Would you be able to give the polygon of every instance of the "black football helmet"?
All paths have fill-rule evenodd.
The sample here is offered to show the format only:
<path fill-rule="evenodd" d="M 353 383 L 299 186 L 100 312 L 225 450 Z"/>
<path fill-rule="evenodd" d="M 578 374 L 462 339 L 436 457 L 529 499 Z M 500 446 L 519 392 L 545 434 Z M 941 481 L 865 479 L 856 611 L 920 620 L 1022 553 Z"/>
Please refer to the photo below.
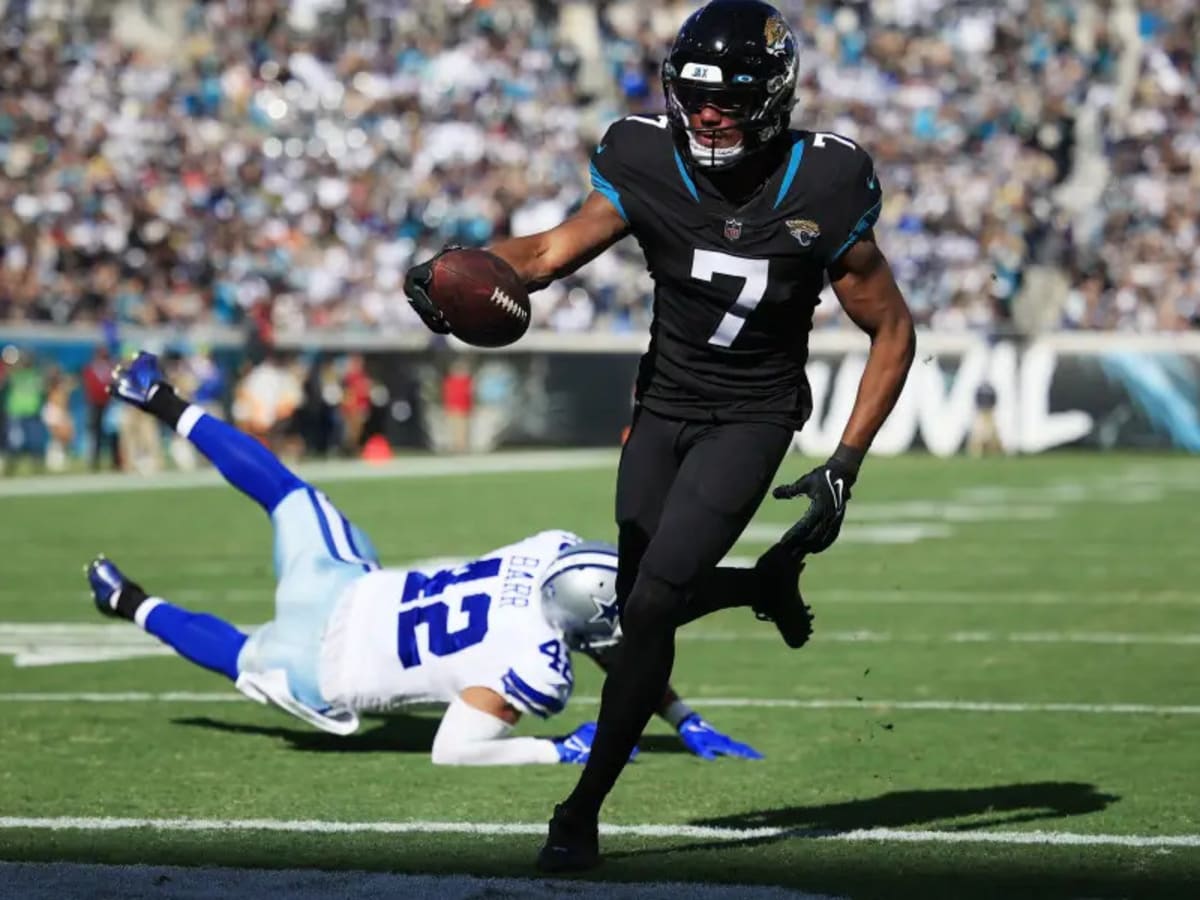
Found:
<path fill-rule="evenodd" d="M 728 168 L 763 148 L 788 127 L 795 98 L 798 64 L 796 39 L 778 9 L 760 0 L 713 0 L 691 15 L 680 29 L 661 71 L 668 118 L 679 142 L 687 151 L 695 164 L 711 169 Z M 710 104 L 735 118 L 735 124 L 719 129 L 693 129 L 688 118 Z M 736 129 L 741 131 L 744 139 L 733 147 L 706 146 L 696 139 L 697 134 L 710 135 Z"/>

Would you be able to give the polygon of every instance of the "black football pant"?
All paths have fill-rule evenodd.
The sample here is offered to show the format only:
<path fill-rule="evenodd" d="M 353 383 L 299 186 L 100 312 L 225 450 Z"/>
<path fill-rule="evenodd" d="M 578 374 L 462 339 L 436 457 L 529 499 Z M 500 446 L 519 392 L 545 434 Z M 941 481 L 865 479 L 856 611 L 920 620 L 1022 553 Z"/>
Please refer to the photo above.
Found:
<path fill-rule="evenodd" d="M 621 621 L 623 637 L 604 683 L 597 729 L 588 763 L 566 805 L 580 815 L 596 816 L 649 719 L 664 698 L 674 658 L 675 628 L 718 608 L 750 604 L 755 597 L 757 574 L 753 569 L 718 567 L 757 510 L 793 438 L 792 429 L 765 423 L 707 423 L 673 420 L 639 409 L 621 457 L 616 490 L 616 515 L 619 531 L 617 594 L 622 606 Z"/>

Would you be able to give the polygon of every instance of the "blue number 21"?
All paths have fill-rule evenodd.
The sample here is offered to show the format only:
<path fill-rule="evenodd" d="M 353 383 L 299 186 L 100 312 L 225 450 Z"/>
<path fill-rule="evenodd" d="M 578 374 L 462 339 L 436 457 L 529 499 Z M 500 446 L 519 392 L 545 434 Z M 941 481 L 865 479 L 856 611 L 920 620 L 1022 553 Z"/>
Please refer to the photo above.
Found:
<path fill-rule="evenodd" d="M 441 601 L 402 610 L 398 618 L 398 654 L 404 668 L 420 666 L 421 658 L 416 633 L 417 626 L 423 624 L 428 626 L 428 650 L 436 656 L 447 656 L 481 642 L 488 631 L 488 615 L 491 597 L 484 592 L 463 596 L 460 609 L 468 616 L 467 624 L 456 631 L 448 631 L 449 606 Z M 413 571 L 407 577 L 401 601 L 404 604 L 441 595 L 450 585 L 486 579 L 498 575 L 501 564 L 499 557 L 475 561 L 457 569 L 440 571 L 429 576 Z"/>

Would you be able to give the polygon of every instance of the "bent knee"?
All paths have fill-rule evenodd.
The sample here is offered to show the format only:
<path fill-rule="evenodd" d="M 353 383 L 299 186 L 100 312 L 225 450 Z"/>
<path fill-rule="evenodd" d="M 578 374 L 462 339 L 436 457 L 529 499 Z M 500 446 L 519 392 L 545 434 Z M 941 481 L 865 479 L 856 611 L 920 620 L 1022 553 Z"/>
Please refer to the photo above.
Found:
<path fill-rule="evenodd" d="M 647 629 L 657 630 L 674 628 L 686 604 L 686 591 L 682 588 L 653 575 L 647 574 L 644 570 L 638 576 L 621 612 L 621 629 L 627 634 L 634 633 Z"/>

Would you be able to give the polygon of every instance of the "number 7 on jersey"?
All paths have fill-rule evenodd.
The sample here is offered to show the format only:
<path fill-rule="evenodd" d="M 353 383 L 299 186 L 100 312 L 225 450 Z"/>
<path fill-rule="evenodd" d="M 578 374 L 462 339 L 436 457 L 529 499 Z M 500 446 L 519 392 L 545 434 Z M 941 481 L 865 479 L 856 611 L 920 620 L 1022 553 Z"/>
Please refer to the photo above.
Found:
<path fill-rule="evenodd" d="M 743 285 L 732 306 L 723 316 L 708 343 L 720 347 L 730 347 L 761 300 L 767 289 L 769 273 L 769 260 L 738 257 L 714 251 L 695 249 L 691 277 L 711 283 L 714 275 L 721 274 L 743 279 Z"/>

